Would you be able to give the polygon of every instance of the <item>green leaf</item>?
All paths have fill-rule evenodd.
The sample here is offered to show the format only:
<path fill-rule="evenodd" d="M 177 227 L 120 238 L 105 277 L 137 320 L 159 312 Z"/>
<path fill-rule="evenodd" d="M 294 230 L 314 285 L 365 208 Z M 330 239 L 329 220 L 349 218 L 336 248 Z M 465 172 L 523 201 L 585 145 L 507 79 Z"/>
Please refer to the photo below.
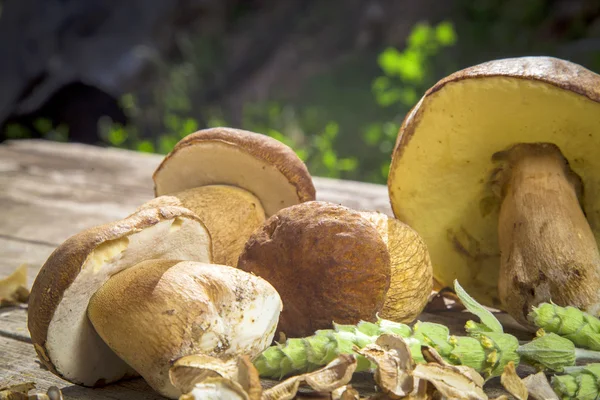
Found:
<path fill-rule="evenodd" d="M 113 125 L 108 133 L 108 137 L 107 138 L 110 144 L 116 147 L 118 147 L 124 143 L 128 139 L 128 134 L 126 130 L 122 126 L 118 125 Z"/>
<path fill-rule="evenodd" d="M 341 171 L 353 171 L 357 168 L 358 164 L 358 160 L 355 158 L 344 158 L 339 160 L 338 165 L 338 169 Z"/>
<path fill-rule="evenodd" d="M 172 135 L 161 135 L 159 139 L 158 148 L 158 152 L 161 154 L 166 154 L 168 153 L 174 148 L 178 141 L 177 137 L 176 137 Z"/>
<path fill-rule="evenodd" d="M 412 48 L 416 47 L 420 47 L 426 44 L 430 39 L 432 33 L 432 29 L 430 25 L 425 23 L 417 23 L 413 28 L 408 38 L 407 43 L 408 41 L 408 46 Z"/>
<path fill-rule="evenodd" d="M 29 129 L 20 124 L 12 123 L 7 125 L 5 129 L 5 136 L 10 139 L 18 139 L 27 138 L 31 137 L 31 133 Z"/>
<path fill-rule="evenodd" d="M 155 148 L 153 144 L 153 143 L 148 140 L 144 140 L 140 142 L 139 142 L 137 146 L 137 150 L 141 152 L 151 153 L 155 153 Z"/>
<path fill-rule="evenodd" d="M 435 29 L 435 35 L 437 42 L 443 46 L 451 46 L 455 44 L 457 40 L 457 36 L 452 23 L 448 21 L 445 21 L 438 24 Z"/>
<path fill-rule="evenodd" d="M 126 110 L 134 110 L 137 108 L 136 105 L 136 101 L 135 97 L 131 94 L 125 94 L 121 97 L 120 101 L 121 107 L 125 109 Z"/>
<path fill-rule="evenodd" d="M 380 67 L 386 75 L 391 76 L 399 75 L 399 61 L 401 57 L 401 53 L 395 48 L 390 47 L 385 50 L 379 55 L 378 59 L 378 63 Z"/>
<path fill-rule="evenodd" d="M 390 167 L 390 162 L 386 162 L 382 164 L 380 168 L 381 174 L 382 177 L 387 181 L 389 175 Z"/>
<path fill-rule="evenodd" d="M 182 125 L 180 134 L 182 138 L 187 135 L 197 131 L 198 129 L 198 122 L 194 119 L 190 118 L 186 118 L 183 123 Z"/>
<path fill-rule="evenodd" d="M 456 279 L 454 282 L 454 288 L 457 295 L 467 310 L 479 317 L 482 323 L 493 332 L 503 333 L 503 327 L 495 316 L 488 310 L 481 305 L 466 292 L 460 285 Z"/>
<path fill-rule="evenodd" d="M 335 153 L 331 150 L 328 150 L 323 153 L 322 160 L 323 164 L 330 170 L 334 170 L 336 166 L 337 162 L 337 157 Z"/>
<path fill-rule="evenodd" d="M 400 91 L 399 96 L 399 100 L 402 104 L 406 106 L 411 107 L 416 103 L 418 99 L 418 95 L 414 87 L 403 87 Z"/>
<path fill-rule="evenodd" d="M 379 105 L 383 107 L 388 107 L 397 103 L 402 99 L 402 93 L 400 89 L 394 88 L 395 89 L 390 89 L 384 92 L 376 93 L 376 100 Z"/>
<path fill-rule="evenodd" d="M 53 126 L 52 122 L 48 119 L 44 118 L 37 118 L 33 123 L 34 126 L 36 130 L 40 133 L 44 134 L 49 132 L 53 130 Z"/>
<path fill-rule="evenodd" d="M 409 49 L 401 53 L 398 58 L 396 67 L 399 75 L 403 80 L 414 83 L 420 83 L 424 79 L 425 73 L 425 65 L 424 67 L 425 55 L 421 52 Z"/>
<path fill-rule="evenodd" d="M 333 141 L 339 132 L 339 126 L 336 121 L 332 121 L 328 122 L 325 128 L 324 135 L 328 140 L 329 142 Z"/>
<path fill-rule="evenodd" d="M 363 139 L 368 145 L 373 146 L 377 144 L 380 140 L 383 134 L 381 125 L 377 124 L 371 124 L 366 130 L 363 134 Z"/>

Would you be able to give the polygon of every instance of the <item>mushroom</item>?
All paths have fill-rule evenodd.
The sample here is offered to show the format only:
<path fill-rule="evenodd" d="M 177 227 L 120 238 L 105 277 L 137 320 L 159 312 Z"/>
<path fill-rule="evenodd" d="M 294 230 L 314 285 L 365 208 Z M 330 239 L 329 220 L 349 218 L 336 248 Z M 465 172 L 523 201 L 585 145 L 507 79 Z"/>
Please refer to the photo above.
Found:
<path fill-rule="evenodd" d="M 596 314 L 599 310 L 600 260 L 596 239 L 600 232 L 599 180 L 600 160 L 595 153 L 600 144 L 600 76 L 576 64 L 549 57 L 526 57 L 492 61 L 459 71 L 443 79 L 431 88 L 407 116 L 400 130 L 393 156 L 388 183 L 390 198 L 395 216 L 411 225 L 425 239 L 431 255 L 436 279 L 448 287 L 455 278 L 481 303 L 506 310 L 522 324 L 528 324 L 526 316 L 533 306 L 545 301 L 582 308 Z"/>
<path fill-rule="evenodd" d="M 207 346 L 215 345 L 212 349 L 225 355 L 234 351 L 258 352 L 270 344 L 282 303 L 275 290 L 266 282 L 230 267 L 206 263 L 212 260 L 210 235 L 198 216 L 186 208 L 162 205 L 151 208 L 144 208 L 122 220 L 86 230 L 68 239 L 53 252 L 40 271 L 33 285 L 29 302 L 28 325 L 34 346 L 42 363 L 52 372 L 69 381 L 86 386 L 100 386 L 140 374 L 158 391 L 171 397 L 175 396 L 169 384 L 161 379 L 175 356 L 193 351 L 209 351 Z"/>
<path fill-rule="evenodd" d="M 305 165 L 289 147 L 278 141 L 265 135 L 231 128 L 213 128 L 196 132 L 183 138 L 165 158 L 153 174 L 156 196 L 170 195 L 180 200 L 182 205 L 197 213 L 205 223 L 213 239 L 215 262 L 235 266 L 245 243 L 253 230 L 280 209 L 315 199 L 315 190 L 309 173 Z M 220 184 L 218 188 L 199 190 L 193 189 Z"/>
<path fill-rule="evenodd" d="M 254 230 L 265 221 L 265 213 L 259 200 L 251 193 L 243 189 L 234 186 L 220 185 L 210 185 L 185 190 L 171 195 L 163 195 L 144 204 L 140 209 L 161 205 L 173 205 L 187 208 L 196 214 L 204 223 L 211 235 L 213 247 L 213 262 L 217 264 L 236 266 L 239 255 L 243 249 L 246 241 Z"/>
<path fill-rule="evenodd" d="M 332 322 L 344 324 L 354 324 L 362 320 L 375 320 L 378 312 L 385 310 L 386 316 L 399 319 L 412 320 L 423 308 L 432 289 L 431 267 L 425 246 L 410 228 L 391 222 L 382 214 L 362 214 L 345 207 L 325 202 L 313 201 L 285 208 L 267 220 L 249 239 L 239 259 L 238 268 L 255 274 L 270 282 L 280 294 L 285 306 L 281 316 L 278 330 L 289 337 L 299 337 L 309 335 L 319 329 L 331 327 Z"/>
<path fill-rule="evenodd" d="M 282 305 L 281 300 L 273 287 L 264 280 L 229 266 L 222 266 L 191 261 L 147 260 L 112 276 L 91 298 L 88 309 L 88 316 L 98 334 L 117 355 L 133 368 L 159 393 L 172 399 L 184 394 L 169 381 L 169 369 L 174 361 L 185 356 L 196 354 L 225 358 L 243 354 L 252 358 L 269 346 L 272 342 Z"/>

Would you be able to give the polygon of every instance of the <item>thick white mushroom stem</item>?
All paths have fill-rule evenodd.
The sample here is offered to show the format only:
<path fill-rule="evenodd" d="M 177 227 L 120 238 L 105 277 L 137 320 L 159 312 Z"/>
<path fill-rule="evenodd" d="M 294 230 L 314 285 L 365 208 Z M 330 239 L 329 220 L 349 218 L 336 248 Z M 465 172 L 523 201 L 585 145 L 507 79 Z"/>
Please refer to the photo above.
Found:
<path fill-rule="evenodd" d="M 542 302 L 552 301 L 563 306 L 572 305 L 596 314 L 599 310 L 600 272 L 600 256 L 595 238 L 582 209 L 579 200 L 582 187 L 580 179 L 571 169 L 557 146 L 545 143 L 532 144 L 518 144 L 505 151 L 494 155 L 494 160 L 505 162 L 497 176 L 502 199 L 498 229 L 501 258 L 499 293 L 505 310 L 524 325 L 528 325 L 527 316 L 532 307 Z"/>

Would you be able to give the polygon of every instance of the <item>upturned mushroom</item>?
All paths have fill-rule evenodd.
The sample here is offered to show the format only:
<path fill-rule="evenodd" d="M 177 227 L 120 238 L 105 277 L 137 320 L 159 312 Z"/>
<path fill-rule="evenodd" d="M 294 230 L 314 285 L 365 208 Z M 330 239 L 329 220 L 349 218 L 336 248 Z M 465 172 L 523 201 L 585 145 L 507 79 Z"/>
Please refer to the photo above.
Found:
<path fill-rule="evenodd" d="M 315 191 L 311 177 L 305 165 L 289 147 L 274 139 L 262 134 L 231 128 L 213 128 L 196 132 L 183 138 L 166 157 L 153 174 L 156 196 L 169 195 L 173 201 L 192 210 L 204 221 L 213 239 L 215 263 L 235 266 L 246 241 L 254 229 L 279 210 L 286 207 L 315 199 Z"/>
<path fill-rule="evenodd" d="M 312 201 L 286 208 L 275 214 L 253 233 L 239 259 L 238 268 L 257 275 L 271 283 L 281 295 L 284 305 L 278 329 L 290 338 L 306 336 L 319 329 L 331 328 L 332 322 L 343 324 L 354 324 L 362 320 L 375 321 L 377 313 L 396 320 L 409 322 L 423 310 L 432 287 L 432 271 L 426 247 L 415 232 L 403 224 L 379 213 L 361 213 L 342 206 L 326 202 Z"/>
<path fill-rule="evenodd" d="M 431 88 L 407 116 L 400 130 L 393 156 L 388 183 L 390 197 L 395 216 L 411 225 L 424 239 L 430 251 L 436 279 L 449 287 L 455 278 L 483 304 L 504 309 L 524 325 L 531 307 L 545 301 L 582 308 L 594 313 L 600 311 L 600 257 L 597 244 L 600 227 L 599 179 L 600 159 L 595 152 L 600 146 L 600 76 L 576 64 L 550 57 L 527 57 L 492 61 L 457 72 L 443 79 Z"/>
<path fill-rule="evenodd" d="M 197 215 L 184 207 L 158 206 L 143 209 L 122 220 L 86 230 L 68 239 L 53 252 L 40 271 L 33 285 L 29 301 L 28 324 L 33 344 L 42 363 L 52 372 L 69 381 L 86 386 L 100 386 L 132 376 L 142 375 L 154 389 L 167 396 L 179 396 L 164 378 L 173 359 L 193 352 L 222 355 L 234 352 L 259 352 L 271 342 L 282 302 L 273 287 L 263 280 L 230 267 L 212 264 L 210 234 Z M 253 309 L 261 310 L 260 316 Z"/>

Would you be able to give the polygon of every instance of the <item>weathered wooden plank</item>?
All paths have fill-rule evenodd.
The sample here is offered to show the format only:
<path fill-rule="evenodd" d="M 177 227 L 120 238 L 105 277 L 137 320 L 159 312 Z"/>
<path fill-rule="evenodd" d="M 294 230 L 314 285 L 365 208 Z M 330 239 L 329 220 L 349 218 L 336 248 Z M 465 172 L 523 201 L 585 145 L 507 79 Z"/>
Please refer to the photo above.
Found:
<path fill-rule="evenodd" d="M 135 210 L 138 206 L 153 197 L 131 196 L 126 196 L 120 193 L 99 191 L 82 188 L 75 189 L 64 183 L 44 182 L 42 178 L 37 178 L 9 179 L 0 175 L 0 219 L 4 214 L 3 222 L 0 226 L 0 235 L 31 241 L 38 241 L 57 245 L 73 234 L 90 227 L 123 218 Z"/>
<path fill-rule="evenodd" d="M 0 147 L 0 175 L 17 176 L 36 176 L 58 183 L 64 183 L 71 188 L 88 187 L 100 190 L 134 193 L 146 197 L 151 197 L 153 184 L 150 176 L 163 158 L 159 155 L 153 155 L 112 148 L 102 148 L 78 144 L 62 144 L 44 141 L 28 140 L 8 142 Z M 314 181 L 318 199 L 342 204 L 353 208 L 380 211 L 391 214 L 386 186 L 352 181 L 344 181 L 315 177 Z"/>
<path fill-rule="evenodd" d="M 137 379 L 97 389 L 91 389 L 72 384 L 61 379 L 44 369 L 40 365 L 32 345 L 0 336 L 0 386 L 7 384 L 14 384 L 31 381 L 36 383 L 38 391 L 45 391 L 51 386 L 58 386 L 63 392 L 65 399 L 82 400 L 80 399 L 101 400 L 109 399 L 120 400 L 130 399 L 135 400 L 155 400 L 164 398 L 152 391 L 142 379 Z"/>

